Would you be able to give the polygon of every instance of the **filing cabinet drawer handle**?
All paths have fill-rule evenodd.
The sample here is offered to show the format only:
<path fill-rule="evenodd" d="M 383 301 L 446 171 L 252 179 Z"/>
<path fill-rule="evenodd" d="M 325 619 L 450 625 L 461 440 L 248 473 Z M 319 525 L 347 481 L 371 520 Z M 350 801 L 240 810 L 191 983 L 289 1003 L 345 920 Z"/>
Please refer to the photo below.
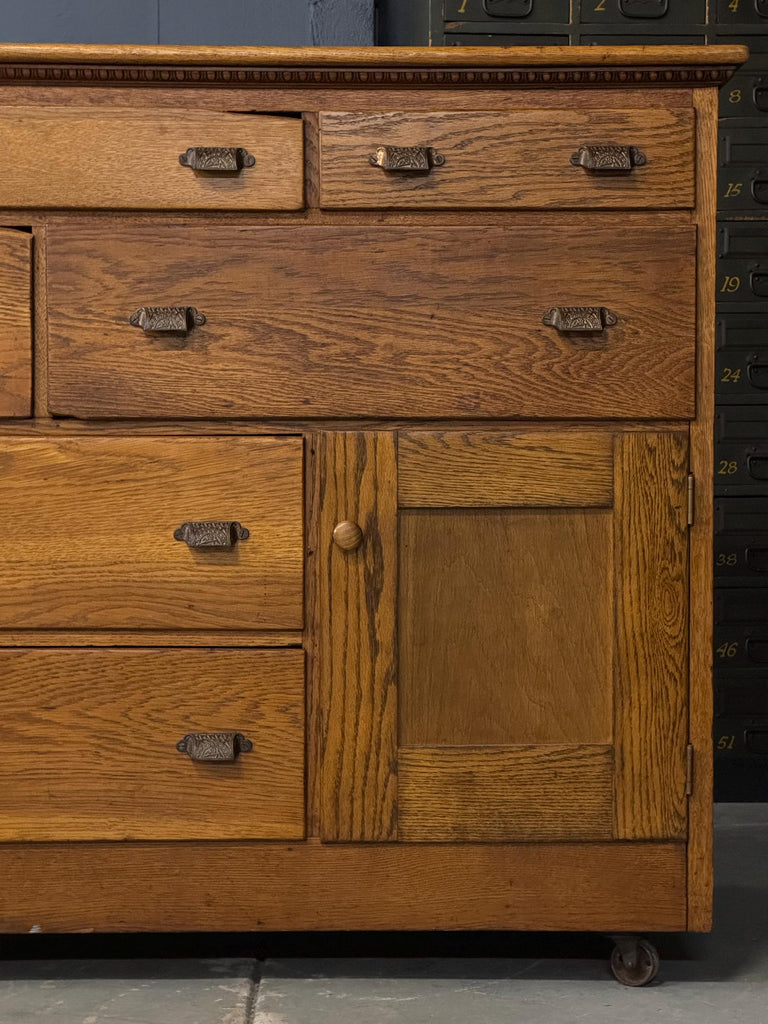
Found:
<path fill-rule="evenodd" d="M 659 18 L 665 16 L 668 11 L 668 0 L 619 0 L 619 7 L 622 15 L 629 18 Z"/>
<path fill-rule="evenodd" d="M 754 638 L 750 636 L 746 638 L 745 648 L 747 657 L 751 662 L 759 664 L 768 664 L 768 640 Z"/>
<path fill-rule="evenodd" d="M 757 202 L 764 205 L 768 203 L 768 178 L 764 177 L 756 177 L 751 180 L 751 191 L 753 199 Z"/>
<path fill-rule="evenodd" d="M 761 573 L 768 573 L 768 547 L 757 548 L 747 547 L 745 554 L 745 560 L 748 569 L 754 572 Z"/>
<path fill-rule="evenodd" d="M 432 147 L 414 146 L 410 147 L 388 146 L 378 146 L 376 150 L 370 157 L 370 163 L 387 171 L 398 172 L 427 173 L 434 167 L 442 166 L 445 162 L 445 157 Z"/>
<path fill-rule="evenodd" d="M 532 13 L 533 7 L 533 0 L 484 0 L 483 5 L 485 11 L 490 17 L 511 18 L 520 18 L 527 17 Z"/>
<path fill-rule="evenodd" d="M 190 147 L 183 153 L 179 155 L 179 163 L 183 166 L 193 170 L 211 173 L 236 173 L 245 168 L 255 166 L 255 158 L 245 148 L 237 147 Z"/>
<path fill-rule="evenodd" d="M 754 479 L 760 481 L 768 481 L 768 456 L 747 455 L 747 469 L 750 476 Z"/>
<path fill-rule="evenodd" d="M 768 390 L 768 364 L 762 363 L 749 363 L 747 369 L 748 380 L 751 386 L 759 390 Z"/>
<path fill-rule="evenodd" d="M 178 751 L 188 754 L 192 761 L 205 763 L 234 762 L 239 754 L 251 752 L 254 744 L 241 733 L 237 732 L 219 732 L 217 733 L 195 733 L 187 734 L 175 745 Z"/>
<path fill-rule="evenodd" d="M 247 540 L 249 536 L 249 530 L 236 521 L 187 521 L 174 531 L 174 538 L 179 541 L 183 541 L 191 548 L 205 548 L 230 549 L 239 541 Z"/>
<path fill-rule="evenodd" d="M 553 327 L 561 332 L 600 332 L 618 322 L 618 315 L 604 307 L 552 307 L 542 318 L 542 323 Z"/>
<path fill-rule="evenodd" d="M 200 326 L 206 322 L 206 316 L 193 307 L 156 307 L 142 307 L 132 314 L 129 321 L 132 326 L 138 327 L 148 333 L 156 332 L 169 333 L 187 333 L 196 326 Z"/>
<path fill-rule="evenodd" d="M 629 146 L 606 143 L 607 144 L 581 145 L 578 150 L 570 156 L 571 164 L 582 167 L 588 171 L 600 174 L 627 174 L 637 167 L 647 164 L 647 157 L 635 146 Z"/>
<path fill-rule="evenodd" d="M 768 0 L 755 0 L 755 9 L 757 14 L 761 17 L 768 18 Z"/>
<path fill-rule="evenodd" d="M 750 275 L 749 279 L 750 289 L 756 297 L 764 298 L 768 297 L 768 272 L 764 271 L 750 271 Z"/>

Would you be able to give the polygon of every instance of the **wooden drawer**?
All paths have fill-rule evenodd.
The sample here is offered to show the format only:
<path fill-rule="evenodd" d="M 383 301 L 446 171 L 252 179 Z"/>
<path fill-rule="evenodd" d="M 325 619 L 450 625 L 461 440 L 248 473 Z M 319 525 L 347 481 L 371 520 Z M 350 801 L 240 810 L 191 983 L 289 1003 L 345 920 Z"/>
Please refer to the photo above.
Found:
<path fill-rule="evenodd" d="M 296 839 L 304 837 L 304 678 L 302 650 L 70 650 L 8 649 L 0 651 L 0 671 L 3 712 L 0 728 L 0 840 L 157 839 Z M 240 733 L 253 746 L 230 761 L 198 761 L 176 747 L 187 735 L 206 734 L 206 740 L 186 740 L 194 755 L 225 753 L 228 737 L 212 741 L 207 734 Z"/>
<path fill-rule="evenodd" d="M 32 340 L 32 321 L 31 266 L 32 232 L 11 228 L 0 228 L 0 316 L 2 324 L 0 331 L 0 417 L 25 417 L 31 414 Z"/>
<path fill-rule="evenodd" d="M 299 629 L 302 625 L 302 441 L 294 437 L 146 438 L 89 437 L 52 440 L 5 438 L 0 441 L 0 483 L 3 493 L 4 546 L 0 561 L 0 628 L 163 629 Z M 193 547 L 173 536 L 184 522 L 238 521 L 250 534 L 230 547 Z M 196 528 L 187 528 L 186 536 L 194 542 Z"/>
<path fill-rule="evenodd" d="M 111 109 L 107 112 L 75 108 L 61 110 L 26 107 L 5 107 L 0 114 L 0 147 L 6 159 L 0 187 L 0 207 L 92 208 L 297 209 L 303 206 L 303 128 L 301 118 L 166 109 L 149 111 Z M 255 163 L 233 172 L 196 171 L 180 164 L 180 156 L 191 147 L 228 147 L 246 149 Z"/>
<path fill-rule="evenodd" d="M 534 109 L 511 112 L 361 113 L 326 113 L 321 118 L 321 205 L 325 207 L 574 208 L 673 208 L 694 206 L 694 115 L 692 110 L 649 106 L 643 109 Z M 625 173 L 595 172 L 570 162 L 581 146 L 605 144 L 639 147 L 648 162 Z M 370 162 L 379 147 L 431 147 L 444 162 L 423 173 L 386 170 Z"/>
<path fill-rule="evenodd" d="M 686 418 L 694 412 L 695 229 L 680 223 L 657 225 L 639 214 L 622 222 L 572 216 L 509 227 L 291 226 L 256 228 L 234 226 L 115 228 L 107 234 L 99 227 L 52 228 L 49 238 L 50 408 L 53 413 L 80 416 L 396 417 L 413 418 L 537 417 Z M 183 302 L 198 309 L 207 320 L 186 333 L 144 332 L 128 322 L 138 306 Z M 556 306 L 602 306 L 618 315 L 616 324 L 599 333 L 563 332 L 541 321 Z"/>

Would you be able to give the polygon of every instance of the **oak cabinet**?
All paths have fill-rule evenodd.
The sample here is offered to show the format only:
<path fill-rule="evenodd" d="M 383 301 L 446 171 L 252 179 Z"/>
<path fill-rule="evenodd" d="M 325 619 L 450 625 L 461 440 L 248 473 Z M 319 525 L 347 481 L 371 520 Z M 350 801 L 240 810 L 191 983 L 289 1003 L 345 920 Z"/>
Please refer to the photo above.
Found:
<path fill-rule="evenodd" d="M 0 46 L 0 140 L 10 159 L 0 187 L 0 480 L 4 536 L 0 558 L 0 931 L 475 929 L 706 931 L 711 923 L 711 635 L 716 89 L 746 56 L 742 47 L 307 50 Z M 618 938 L 616 975 L 647 982 L 658 965 L 636 939 Z"/>
<path fill-rule="evenodd" d="M 481 842 L 684 840 L 687 834 L 688 602 L 688 439 L 685 433 L 553 431 L 543 433 L 386 432 L 322 435 L 318 442 L 318 473 L 326 484 L 320 514 L 320 536 L 332 536 L 334 522 L 353 521 L 360 529 L 358 546 L 332 545 L 320 563 L 320 621 L 328 625 L 319 656 L 324 709 L 323 838 L 336 841 Z"/>

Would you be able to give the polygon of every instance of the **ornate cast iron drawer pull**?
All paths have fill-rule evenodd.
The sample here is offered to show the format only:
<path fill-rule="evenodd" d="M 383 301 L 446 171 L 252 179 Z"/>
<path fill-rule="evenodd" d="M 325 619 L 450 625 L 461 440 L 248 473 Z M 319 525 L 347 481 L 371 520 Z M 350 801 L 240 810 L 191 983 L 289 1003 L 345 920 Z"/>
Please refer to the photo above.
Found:
<path fill-rule="evenodd" d="M 245 168 L 255 166 L 255 159 L 245 148 L 205 147 L 190 147 L 183 153 L 179 155 L 179 163 L 184 166 L 196 171 L 219 173 L 235 173 Z"/>
<path fill-rule="evenodd" d="M 206 317 L 195 308 L 188 307 L 142 307 L 132 314 L 129 321 L 132 326 L 139 327 L 146 332 L 183 333 L 189 332 L 193 327 L 203 325 L 206 321 Z"/>
<path fill-rule="evenodd" d="M 428 173 L 432 167 L 442 166 L 445 162 L 445 157 L 439 153 L 432 147 L 418 147 L 379 146 L 374 154 L 370 155 L 370 161 L 373 166 L 378 166 L 387 171 L 402 172 Z"/>
<path fill-rule="evenodd" d="M 249 530 L 236 521 L 187 521 L 174 531 L 174 538 L 179 541 L 184 541 L 191 548 L 232 548 L 238 540 L 243 541 L 249 538 Z"/>
<path fill-rule="evenodd" d="M 553 327 L 562 332 L 599 332 L 618 323 L 618 315 L 603 307 L 552 307 L 542 318 L 542 323 Z"/>
<path fill-rule="evenodd" d="M 642 166 L 647 163 L 647 157 L 637 147 L 612 144 L 601 144 L 597 145 L 581 145 L 578 151 L 572 154 L 570 159 L 573 166 L 580 166 L 589 171 L 597 173 L 614 174 L 622 174 L 631 172 L 634 167 Z"/>
<path fill-rule="evenodd" d="M 185 735 L 176 745 L 177 750 L 188 754 L 193 761 L 206 763 L 215 762 L 234 762 L 239 754 L 251 752 L 254 744 L 239 732 L 220 732 L 218 733 L 193 733 Z"/>

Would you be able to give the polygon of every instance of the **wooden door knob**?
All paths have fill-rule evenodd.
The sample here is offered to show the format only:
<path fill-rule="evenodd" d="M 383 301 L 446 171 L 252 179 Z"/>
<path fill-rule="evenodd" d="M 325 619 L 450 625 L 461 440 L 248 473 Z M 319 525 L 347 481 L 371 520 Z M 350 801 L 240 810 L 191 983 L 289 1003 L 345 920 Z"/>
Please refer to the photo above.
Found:
<path fill-rule="evenodd" d="M 337 524 L 332 533 L 334 543 L 340 548 L 345 551 L 351 551 L 357 549 L 363 541 L 363 532 L 358 524 L 348 521 L 344 521 Z"/>

